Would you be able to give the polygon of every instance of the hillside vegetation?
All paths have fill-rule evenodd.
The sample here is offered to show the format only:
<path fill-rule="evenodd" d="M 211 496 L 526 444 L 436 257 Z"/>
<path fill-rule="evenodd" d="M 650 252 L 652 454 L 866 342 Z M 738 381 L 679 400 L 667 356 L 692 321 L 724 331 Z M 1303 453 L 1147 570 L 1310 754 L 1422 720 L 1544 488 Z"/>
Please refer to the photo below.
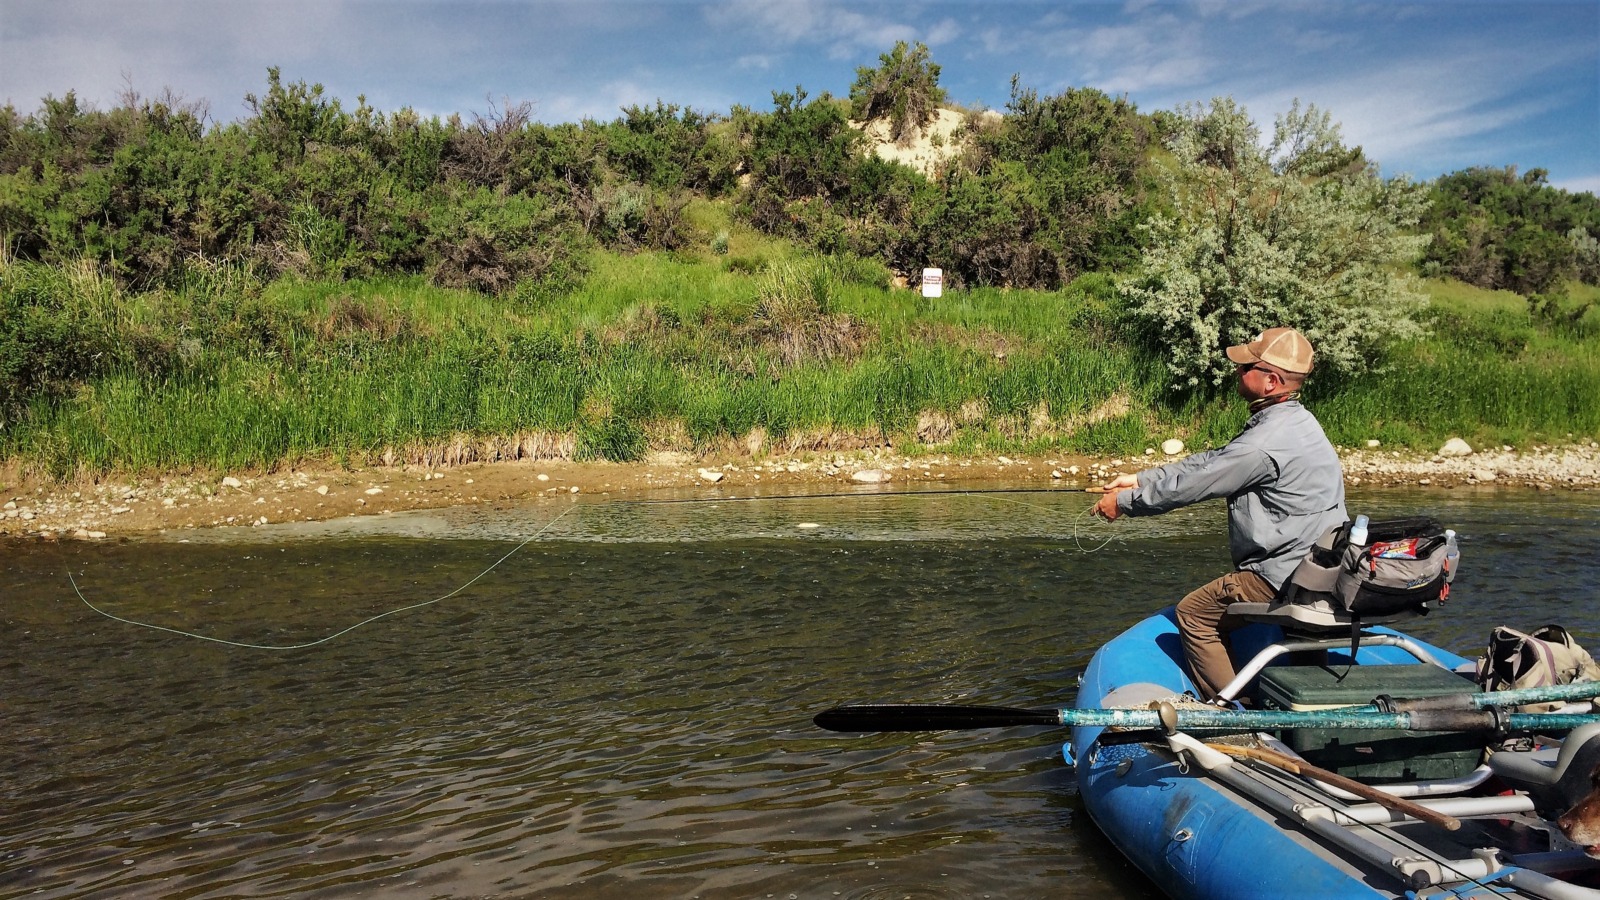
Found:
<path fill-rule="evenodd" d="M 1219 348 L 1281 321 L 1305 329 L 1325 352 L 1308 396 L 1336 440 L 1426 445 L 1452 433 L 1502 444 L 1600 433 L 1599 204 L 1511 170 L 1469 170 L 1426 185 L 1387 179 L 1313 106 L 1286 111 L 1265 141 L 1246 112 L 1225 99 L 1149 115 L 1088 87 L 1045 97 L 1015 84 L 1004 116 L 969 112 L 945 163 L 925 173 L 871 154 L 857 115 L 884 115 L 896 140 L 920 133 L 943 99 L 926 48 L 899 47 L 859 73 L 850 100 L 775 91 L 772 110 L 705 113 L 657 101 L 606 123 L 538 124 L 525 103 L 443 120 L 344 104 L 273 70 L 245 120 L 212 124 L 201 104 L 129 96 L 109 111 L 50 97 L 32 114 L 0 109 L 0 458 L 51 475 L 192 469 L 565 455 L 631 460 L 653 449 L 784 452 L 875 444 L 967 450 L 1041 447 L 1118 454 L 1173 433 L 1198 446 L 1225 440 L 1243 419 L 1217 363 Z M 947 295 L 931 302 L 899 286 L 930 263 L 945 269 Z"/>

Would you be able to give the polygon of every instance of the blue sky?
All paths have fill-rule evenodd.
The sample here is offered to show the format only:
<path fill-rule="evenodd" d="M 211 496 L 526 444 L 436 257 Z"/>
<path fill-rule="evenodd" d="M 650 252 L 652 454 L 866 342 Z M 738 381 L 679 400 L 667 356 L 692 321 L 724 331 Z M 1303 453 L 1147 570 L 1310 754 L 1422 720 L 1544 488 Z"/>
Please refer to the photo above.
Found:
<path fill-rule="evenodd" d="M 1558 187 L 1600 192 L 1600 0 L 1395 2 L 1258 0 L 1079 2 L 834 2 L 616 0 L 0 0 L 0 99 L 31 113 L 44 95 L 70 91 L 104 108 L 128 85 L 149 96 L 169 87 L 187 98 L 207 100 L 213 119 L 226 122 L 245 115 L 244 94 L 263 90 L 267 66 L 280 66 L 286 79 L 320 83 L 352 107 L 359 93 L 384 112 L 409 106 L 425 114 L 487 113 L 491 103 L 531 101 L 540 120 L 611 119 L 624 104 L 664 101 L 722 113 L 735 104 L 770 110 L 772 91 L 802 85 L 811 93 L 846 93 L 858 66 L 871 65 L 898 40 L 923 41 L 943 68 L 941 80 L 955 102 L 1004 109 L 1012 74 L 1043 95 L 1082 85 L 1126 96 L 1147 112 L 1227 94 L 1244 104 L 1264 130 L 1297 97 L 1330 111 L 1350 144 L 1361 144 L 1386 172 L 1422 179 L 1474 165 L 1544 167 Z"/>

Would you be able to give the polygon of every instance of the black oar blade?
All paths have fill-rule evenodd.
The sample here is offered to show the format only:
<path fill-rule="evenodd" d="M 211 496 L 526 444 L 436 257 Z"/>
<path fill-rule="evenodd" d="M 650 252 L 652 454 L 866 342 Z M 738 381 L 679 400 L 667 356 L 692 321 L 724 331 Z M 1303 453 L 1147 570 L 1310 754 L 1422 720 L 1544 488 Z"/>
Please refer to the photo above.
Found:
<path fill-rule="evenodd" d="M 841 706 L 821 712 L 813 718 L 819 728 L 839 732 L 903 732 L 968 729 L 1038 725 L 1053 726 L 1062 724 L 1059 710 L 980 706 L 909 704 Z"/>

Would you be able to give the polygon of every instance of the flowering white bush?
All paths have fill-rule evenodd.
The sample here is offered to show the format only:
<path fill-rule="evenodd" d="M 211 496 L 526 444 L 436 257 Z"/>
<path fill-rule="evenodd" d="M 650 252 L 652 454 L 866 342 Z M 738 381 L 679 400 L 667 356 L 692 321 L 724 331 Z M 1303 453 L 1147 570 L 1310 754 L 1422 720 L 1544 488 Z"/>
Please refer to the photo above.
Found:
<path fill-rule="evenodd" d="M 1119 290 L 1152 341 L 1166 350 L 1174 389 L 1221 383 L 1233 371 L 1222 352 L 1227 345 L 1246 342 L 1266 328 L 1286 324 L 1302 331 L 1317 350 L 1317 367 L 1352 374 L 1370 367 L 1385 341 L 1421 333 L 1412 315 L 1426 300 L 1406 271 L 1428 240 L 1411 233 L 1426 200 L 1421 190 L 1403 178 L 1384 182 L 1358 149 L 1346 149 L 1328 115 L 1298 101 L 1277 121 L 1273 141 L 1265 146 L 1245 110 L 1226 97 L 1180 108 L 1170 148 L 1174 157 L 1161 167 L 1169 211 L 1147 223 L 1147 247 L 1136 270 L 1119 280 Z"/>

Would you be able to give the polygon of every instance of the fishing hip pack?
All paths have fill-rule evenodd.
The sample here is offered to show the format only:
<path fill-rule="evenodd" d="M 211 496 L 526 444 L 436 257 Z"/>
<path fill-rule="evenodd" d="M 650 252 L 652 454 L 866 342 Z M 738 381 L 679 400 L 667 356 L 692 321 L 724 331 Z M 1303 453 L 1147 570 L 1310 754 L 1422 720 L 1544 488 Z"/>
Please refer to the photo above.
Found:
<path fill-rule="evenodd" d="M 1454 541 L 1437 520 L 1429 516 L 1370 522 L 1367 543 L 1355 544 L 1350 541 L 1352 525 L 1348 523 L 1329 530 L 1315 544 L 1287 581 L 1290 599 L 1306 601 L 1324 600 L 1356 619 L 1408 613 L 1424 614 L 1447 598 L 1458 555 Z"/>
<path fill-rule="evenodd" d="M 1477 659 L 1476 682 L 1486 691 L 1542 687 L 1586 681 L 1600 681 L 1600 668 L 1585 649 L 1577 643 L 1565 629 L 1558 625 L 1546 625 L 1528 634 L 1507 626 L 1493 628 L 1483 657 Z M 1563 702 L 1526 704 L 1516 709 L 1521 712 L 1547 712 L 1562 708 Z"/>

